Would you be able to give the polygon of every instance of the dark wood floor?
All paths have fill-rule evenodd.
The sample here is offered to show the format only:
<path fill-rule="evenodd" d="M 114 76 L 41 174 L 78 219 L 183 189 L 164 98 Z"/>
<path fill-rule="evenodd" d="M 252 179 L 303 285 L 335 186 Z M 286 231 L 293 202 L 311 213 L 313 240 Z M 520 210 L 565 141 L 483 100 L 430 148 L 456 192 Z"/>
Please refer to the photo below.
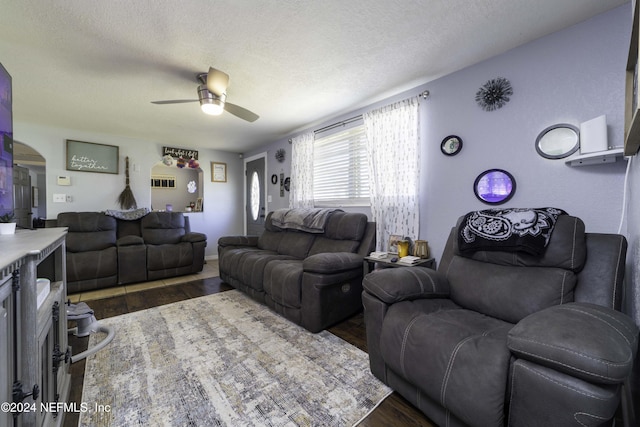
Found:
<path fill-rule="evenodd" d="M 225 291 L 233 288 L 221 282 L 218 277 L 165 287 L 152 289 L 88 302 L 89 306 L 93 309 L 98 320 L 183 300 Z M 363 427 L 394 426 L 415 426 L 434 427 L 427 418 L 399 395 L 394 392 L 359 425 Z M 366 352 L 366 341 L 363 315 L 361 313 L 329 329 L 329 331 Z M 85 366 L 85 360 L 71 364 L 71 385 L 70 402 L 76 402 L 79 406 L 82 401 L 82 388 Z M 73 349 L 73 354 L 77 354 L 87 349 L 88 337 L 82 338 L 70 336 L 69 343 Z M 64 427 L 75 427 L 78 423 L 78 414 L 66 413 Z"/>

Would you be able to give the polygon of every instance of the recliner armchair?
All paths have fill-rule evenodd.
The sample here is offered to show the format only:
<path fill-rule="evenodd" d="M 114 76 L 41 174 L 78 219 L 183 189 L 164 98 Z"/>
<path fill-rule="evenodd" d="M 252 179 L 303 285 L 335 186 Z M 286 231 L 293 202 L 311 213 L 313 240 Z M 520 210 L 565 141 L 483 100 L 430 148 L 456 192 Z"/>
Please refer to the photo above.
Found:
<path fill-rule="evenodd" d="M 605 426 L 614 416 L 621 400 L 622 385 L 629 377 L 637 350 L 638 329 L 631 318 L 620 312 L 627 242 L 621 235 L 585 233 L 582 220 L 568 215 L 559 215 L 542 255 L 533 255 L 510 247 L 506 251 L 498 247 L 463 253 L 460 249 L 461 232 L 465 233 L 470 216 L 462 217 L 451 232 L 437 271 L 420 267 L 406 267 L 377 270 L 365 276 L 363 296 L 368 349 L 372 373 L 402 395 L 438 425 L 455 426 Z"/>

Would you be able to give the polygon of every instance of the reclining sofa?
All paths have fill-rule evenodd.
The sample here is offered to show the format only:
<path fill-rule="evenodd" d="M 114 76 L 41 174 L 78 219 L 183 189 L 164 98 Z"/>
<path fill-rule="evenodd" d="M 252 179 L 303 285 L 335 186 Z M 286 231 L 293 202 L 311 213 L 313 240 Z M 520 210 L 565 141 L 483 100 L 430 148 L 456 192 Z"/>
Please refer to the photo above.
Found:
<path fill-rule="evenodd" d="M 284 317 L 315 333 L 358 312 L 362 307 L 361 297 L 363 272 L 363 258 L 375 248 L 375 223 L 368 222 L 365 214 L 327 211 L 324 226 L 306 228 L 285 219 L 296 215 L 296 211 L 280 210 L 268 214 L 265 221 L 265 231 L 259 236 L 228 236 L 220 238 L 218 242 L 220 276 L 223 281 L 244 292 L 256 300 L 267 305 Z M 317 210 L 300 211 L 309 218 L 322 213 Z"/>
<path fill-rule="evenodd" d="M 508 210 L 472 213 L 462 218 L 451 232 L 437 271 L 418 267 L 405 267 L 372 272 L 365 277 L 363 296 L 368 350 L 373 374 L 402 395 L 439 426 L 609 426 L 623 395 L 630 397 L 629 388 L 621 386 L 629 377 L 637 349 L 638 329 L 631 318 L 620 312 L 627 242 L 622 235 L 586 233 L 583 222 L 578 218 L 563 214 L 559 215 L 543 253 L 533 254 L 527 247 L 529 237 L 543 231 L 558 210 L 546 209 L 532 217 L 531 210 Z M 474 231 L 490 234 L 489 245 L 474 247 Z M 521 234 L 523 246 L 502 240 L 508 233 Z"/>
<path fill-rule="evenodd" d="M 67 287 L 70 294 L 131 283 L 196 273 L 202 270 L 204 262 L 204 252 L 206 245 L 206 235 L 190 231 L 189 220 L 182 213 L 166 212 L 149 212 L 145 210 L 138 215 L 127 216 L 119 211 L 95 212 L 72 212 L 60 213 L 55 222 L 48 222 L 47 226 L 67 227 L 66 252 Z"/>

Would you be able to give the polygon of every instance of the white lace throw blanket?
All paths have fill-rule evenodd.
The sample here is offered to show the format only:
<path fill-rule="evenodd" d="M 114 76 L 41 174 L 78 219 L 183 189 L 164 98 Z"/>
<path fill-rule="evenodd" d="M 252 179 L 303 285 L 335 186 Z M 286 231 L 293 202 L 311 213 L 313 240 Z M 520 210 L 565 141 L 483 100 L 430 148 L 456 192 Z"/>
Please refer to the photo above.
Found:
<path fill-rule="evenodd" d="M 313 233 L 323 233 L 327 222 L 332 213 L 341 210 L 332 208 L 295 208 L 293 209 L 279 209 L 273 212 L 271 219 L 274 226 L 283 229 L 293 229 Z"/>

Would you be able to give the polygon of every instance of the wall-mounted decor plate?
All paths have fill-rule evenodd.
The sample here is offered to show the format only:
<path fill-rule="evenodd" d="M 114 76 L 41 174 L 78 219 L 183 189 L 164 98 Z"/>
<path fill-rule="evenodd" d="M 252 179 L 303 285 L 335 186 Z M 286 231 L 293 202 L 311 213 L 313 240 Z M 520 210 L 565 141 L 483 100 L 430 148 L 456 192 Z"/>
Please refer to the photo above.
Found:
<path fill-rule="evenodd" d="M 440 148 L 443 154 L 450 156 L 453 156 L 457 154 L 462 150 L 463 142 L 461 138 L 455 135 L 449 135 L 442 140 Z"/>

